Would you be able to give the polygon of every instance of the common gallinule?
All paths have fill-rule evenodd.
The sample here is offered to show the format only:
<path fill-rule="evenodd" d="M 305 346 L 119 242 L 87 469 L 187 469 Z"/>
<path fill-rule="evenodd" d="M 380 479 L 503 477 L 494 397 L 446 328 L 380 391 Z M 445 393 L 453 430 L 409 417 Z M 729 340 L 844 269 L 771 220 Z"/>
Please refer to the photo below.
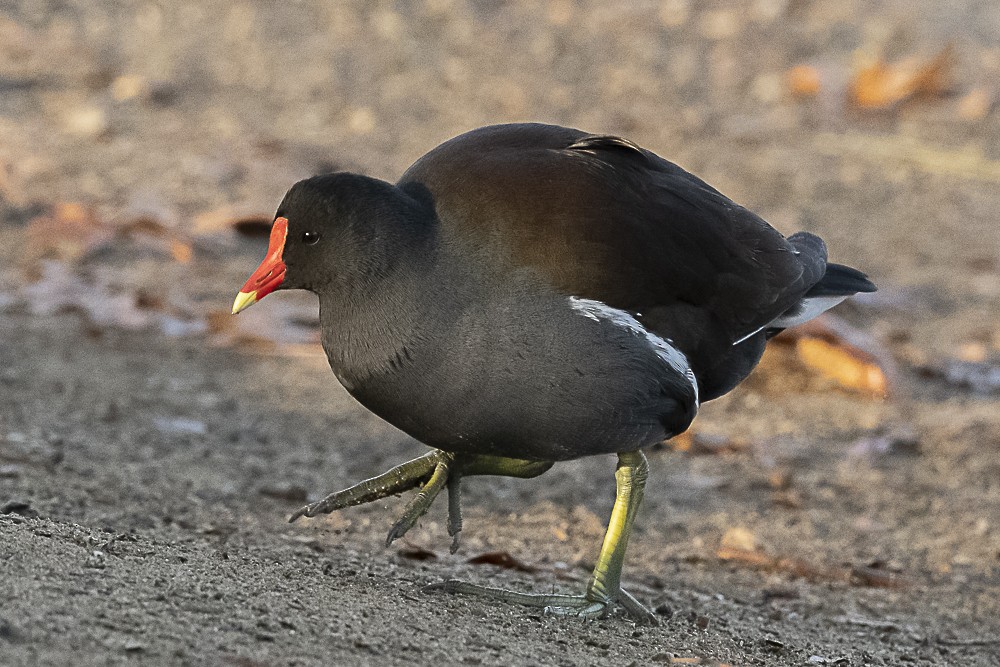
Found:
<path fill-rule="evenodd" d="M 455 550 L 461 525 L 459 481 L 470 475 L 538 476 L 560 461 L 601 454 L 618 455 L 616 500 L 595 570 L 584 595 L 532 595 L 450 581 L 435 588 L 482 595 L 585 617 L 601 616 L 617 601 L 641 622 L 654 620 L 649 611 L 619 585 L 625 549 L 648 472 L 642 449 L 685 431 L 701 404 L 728 392 L 747 376 L 760 359 L 767 340 L 781 329 L 802 323 L 853 294 L 876 290 L 860 271 L 829 262 L 823 240 L 804 231 L 786 238 L 760 218 L 685 170 L 624 139 L 539 123 L 482 127 L 446 142 L 415 162 L 396 185 L 350 172 L 319 175 L 294 184 L 276 211 L 267 257 L 235 298 L 234 314 L 277 289 L 303 288 L 318 294 L 323 347 L 338 381 L 366 408 L 430 447 L 434 451 L 297 511 L 290 520 L 324 513 L 421 487 L 389 534 L 388 544 L 411 528 L 445 486 L 449 495 L 449 528 Z"/>

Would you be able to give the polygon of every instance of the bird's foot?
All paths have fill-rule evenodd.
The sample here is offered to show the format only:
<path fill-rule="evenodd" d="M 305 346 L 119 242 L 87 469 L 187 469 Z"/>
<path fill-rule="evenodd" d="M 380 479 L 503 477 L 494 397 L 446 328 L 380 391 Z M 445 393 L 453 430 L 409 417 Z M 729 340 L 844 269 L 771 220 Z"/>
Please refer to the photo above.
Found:
<path fill-rule="evenodd" d="M 291 515 L 288 522 L 293 522 L 302 517 L 314 517 L 320 514 L 327 514 L 348 507 L 363 504 L 401 493 L 427 483 L 434 474 L 439 463 L 451 459 L 451 455 L 439 450 L 436 450 L 395 467 L 377 476 L 359 483 L 344 490 L 333 493 L 320 500 L 302 507 Z"/>
<path fill-rule="evenodd" d="M 436 450 L 395 467 L 386 472 L 348 488 L 331 494 L 321 500 L 302 507 L 290 516 L 289 523 L 303 517 L 311 517 L 374 501 L 418 487 L 423 487 L 406 507 L 403 514 L 387 534 L 386 546 L 404 535 L 427 511 L 442 489 L 447 487 L 449 499 L 448 508 L 448 534 L 452 537 L 451 554 L 457 551 L 462 527 L 460 482 L 462 477 L 476 475 L 498 475 L 525 478 L 540 475 L 552 466 L 552 462 L 523 460 L 483 455 L 456 455 L 440 450 Z"/>
<path fill-rule="evenodd" d="M 428 510 L 442 489 L 447 486 L 454 456 L 441 452 L 437 462 L 430 477 L 420 490 L 407 505 L 403 514 L 392 527 L 388 533 L 385 545 L 389 546 L 397 539 L 405 535 Z M 454 536 L 457 548 L 457 532 Z M 460 531 L 461 519 L 458 519 Z"/>
<path fill-rule="evenodd" d="M 572 616 L 587 620 L 606 617 L 612 606 L 616 603 L 620 604 L 637 623 L 643 625 L 658 625 L 658 618 L 632 595 L 623 589 L 619 588 L 616 595 L 603 595 L 590 591 L 584 595 L 538 594 L 522 593 L 505 589 L 478 585 L 458 580 L 449 580 L 424 587 L 423 591 L 428 592 L 439 591 L 472 595 L 509 603 L 542 608 L 545 615 Z"/>

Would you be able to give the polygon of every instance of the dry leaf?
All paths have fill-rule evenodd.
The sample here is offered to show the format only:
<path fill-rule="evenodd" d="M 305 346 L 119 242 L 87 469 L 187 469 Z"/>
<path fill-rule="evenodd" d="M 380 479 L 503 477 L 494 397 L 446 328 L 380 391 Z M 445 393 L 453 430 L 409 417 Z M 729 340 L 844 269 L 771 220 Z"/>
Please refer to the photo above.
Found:
<path fill-rule="evenodd" d="M 140 291 L 133 292 L 112 285 L 99 275 L 95 277 L 80 276 L 65 264 L 54 260 L 43 260 L 40 265 L 38 280 L 22 287 L 18 294 L 31 314 L 45 316 L 68 312 L 79 312 L 94 326 L 134 330 L 139 330 L 157 327 L 168 336 L 184 336 L 204 333 L 207 328 L 205 322 L 160 299 L 152 298 Z"/>
<path fill-rule="evenodd" d="M 38 260 L 57 260 L 73 261 L 81 257 L 100 244 L 109 240 L 112 236 L 112 232 L 100 222 L 92 208 L 78 203 L 59 203 L 53 207 L 51 213 L 39 216 L 31 220 L 26 227 L 26 237 L 22 257 L 28 267 L 33 267 Z"/>
<path fill-rule="evenodd" d="M 961 98 L 958 104 L 958 114 L 960 118 L 971 121 L 980 120 L 986 117 L 992 109 L 994 104 L 993 96 L 984 88 L 978 88 L 971 91 Z"/>
<path fill-rule="evenodd" d="M 471 564 L 488 564 L 497 566 L 503 568 L 516 570 L 530 573 L 538 571 L 536 567 L 528 565 L 517 559 L 508 552 L 504 551 L 496 551 L 492 552 L 487 552 L 470 558 L 466 561 Z"/>
<path fill-rule="evenodd" d="M 812 66 L 806 65 L 799 65 L 790 69 L 786 75 L 786 82 L 789 89 L 793 96 L 802 98 L 809 97 L 814 97 L 820 93 L 821 89 L 821 77 L 818 69 Z"/>
<path fill-rule="evenodd" d="M 190 243 L 178 240 L 179 239 L 172 239 L 170 243 L 170 248 L 171 256 L 177 261 L 185 264 L 190 263 L 193 257 L 193 249 Z"/>
<path fill-rule="evenodd" d="M 245 236 L 268 238 L 275 216 L 243 208 L 225 207 L 217 210 L 205 212 L 195 217 L 193 225 L 195 235 L 213 234 L 230 230 Z"/>
<path fill-rule="evenodd" d="M 869 565 L 844 568 L 816 566 L 800 559 L 772 556 L 759 550 L 748 550 L 721 546 L 716 554 L 719 559 L 726 562 L 744 565 L 767 572 L 783 572 L 812 581 L 836 581 L 850 583 L 855 585 L 877 587 L 905 587 L 910 583 L 903 575 L 885 570 Z"/>
<path fill-rule="evenodd" d="M 850 577 L 851 583 L 870 587 L 881 588 L 904 588 L 911 584 L 906 578 L 898 573 L 883 568 L 872 566 L 853 566 L 850 571 Z"/>
<path fill-rule="evenodd" d="M 979 342 L 968 342 L 960 345 L 957 356 L 960 360 L 968 362 L 985 362 L 988 356 L 988 351 L 985 345 Z"/>
<path fill-rule="evenodd" d="M 420 546 L 409 543 L 398 549 L 397 553 L 404 558 L 420 561 L 433 560 L 439 558 L 435 552 Z"/>
<path fill-rule="evenodd" d="M 721 454 L 746 451 L 749 447 L 749 443 L 743 440 L 733 439 L 723 435 L 696 433 L 689 429 L 665 442 L 665 446 L 677 452 L 682 452 L 694 455 L 717 455 Z"/>
<path fill-rule="evenodd" d="M 885 397 L 888 391 L 888 383 L 885 375 L 880 367 L 871 356 L 851 346 L 827 341 L 820 338 L 804 337 L 796 341 L 796 352 L 800 360 L 807 366 L 834 380 L 842 387 L 876 397 Z"/>
<path fill-rule="evenodd" d="M 949 45 L 933 58 L 926 61 L 913 57 L 890 65 L 880 59 L 863 66 L 855 73 L 850 90 L 850 102 L 863 109 L 880 109 L 888 107 L 918 95 L 939 96 L 946 90 L 954 60 L 953 48 Z"/>
<path fill-rule="evenodd" d="M 844 571 L 814 566 L 804 561 L 792 558 L 783 558 L 772 556 L 757 550 L 732 549 L 724 547 L 720 547 L 716 554 L 720 560 L 742 564 L 769 572 L 784 572 L 813 581 L 832 580 L 839 581 L 847 579 L 848 573 Z"/>
<path fill-rule="evenodd" d="M 742 527 L 735 527 L 727 530 L 723 536 L 721 542 L 721 549 L 732 550 L 736 550 L 753 551 L 757 549 L 756 539 L 751 531 Z"/>

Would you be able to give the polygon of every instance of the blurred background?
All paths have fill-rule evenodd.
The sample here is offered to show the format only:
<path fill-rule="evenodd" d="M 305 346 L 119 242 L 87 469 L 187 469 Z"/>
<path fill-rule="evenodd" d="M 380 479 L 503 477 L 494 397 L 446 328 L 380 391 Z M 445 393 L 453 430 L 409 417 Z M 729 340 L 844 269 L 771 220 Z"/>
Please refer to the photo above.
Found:
<path fill-rule="evenodd" d="M 564 0 L 537 3 L 448 0 L 314 3 L 87 2 L 65 3 L 25 0 L 6 4 L 0 25 L 1 196 L 7 221 L 22 223 L 59 203 L 87 206 L 103 222 L 126 223 L 145 218 L 185 236 L 219 231 L 231 217 L 268 216 L 290 183 L 317 172 L 346 168 L 393 181 L 416 157 L 457 133 L 489 123 L 538 120 L 626 136 L 692 170 L 787 233 L 801 228 L 822 230 L 839 260 L 864 266 L 882 283 L 938 286 L 963 308 L 977 296 L 996 302 L 996 244 L 991 194 L 998 183 L 996 91 L 1000 54 L 996 46 L 1000 11 L 994 3 L 810 2 L 792 0 L 704 3 L 670 0 L 617 4 Z M 938 240 L 932 251 L 918 247 L 929 237 Z"/>
<path fill-rule="evenodd" d="M 483 662 L 619 660 L 799 664 L 814 657 L 853 664 L 996 664 L 1000 539 L 1000 109 L 1000 4 L 993 2 L 749 0 L 743 2 L 547 0 L 428 0 L 305 2 L 169 2 L 10 0 L 0 4 L 0 529 L 8 571 L 0 590 L 18 603 L 0 618 L 0 640 L 17 660 L 61 662 L 82 649 L 97 657 L 255 659 L 270 662 L 409 658 Z M 398 550 L 377 549 L 401 502 L 391 501 L 288 527 L 283 518 L 296 507 L 422 452 L 421 446 L 366 413 L 337 386 L 318 346 L 314 297 L 283 293 L 232 319 L 231 299 L 262 256 L 274 208 L 292 182 L 315 173 L 346 169 L 393 181 L 420 155 L 458 133 L 486 124 L 537 120 L 626 137 L 692 171 L 784 232 L 806 229 L 824 236 L 833 260 L 861 268 L 881 287 L 804 330 L 776 341 L 757 374 L 731 395 L 704 407 L 692 433 L 652 452 L 654 479 L 625 570 L 637 593 L 663 616 L 663 627 L 629 643 L 618 622 L 583 628 L 480 602 L 423 597 L 416 586 L 453 574 L 510 585 L 580 585 L 595 555 L 614 491 L 608 460 L 566 463 L 537 481 L 478 480 L 468 485 L 466 547 L 450 557 L 437 508 Z M 92 613 L 75 610 L 62 593 L 68 571 Z M 405 623 L 430 609 L 449 630 Z M 372 612 L 386 619 L 383 631 L 363 621 Z"/>

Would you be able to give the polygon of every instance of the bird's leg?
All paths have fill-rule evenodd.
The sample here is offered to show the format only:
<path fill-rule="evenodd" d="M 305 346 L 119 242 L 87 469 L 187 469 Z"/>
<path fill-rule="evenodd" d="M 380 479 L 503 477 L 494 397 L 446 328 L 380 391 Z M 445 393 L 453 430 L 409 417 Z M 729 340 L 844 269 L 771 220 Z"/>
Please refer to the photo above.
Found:
<path fill-rule="evenodd" d="M 449 483 L 449 473 L 454 457 L 441 451 L 442 456 L 436 465 L 430 478 L 408 504 L 403 514 L 390 531 L 386 540 L 386 546 L 391 545 L 393 541 L 406 534 L 427 511 L 440 492 Z"/>
<path fill-rule="evenodd" d="M 531 478 L 542 474 L 552 467 L 555 462 L 526 460 L 486 455 L 460 455 L 456 457 L 455 465 L 448 479 L 449 507 L 448 533 L 453 539 L 449 552 L 455 553 L 459 547 L 462 527 L 460 479 L 465 476 L 505 476 L 519 478 Z"/>
<path fill-rule="evenodd" d="M 395 467 L 375 477 L 368 479 L 346 489 L 329 495 L 320 501 L 304 506 L 291 515 L 289 521 L 293 522 L 302 516 L 313 517 L 319 514 L 326 514 L 341 509 L 370 502 L 403 492 L 427 482 L 433 474 L 439 462 L 449 455 L 439 450 L 435 450 L 422 456 Z"/>
<path fill-rule="evenodd" d="M 387 536 L 387 545 L 405 534 L 429 508 L 441 490 L 447 486 L 449 494 L 449 512 L 448 531 L 453 540 L 451 550 L 453 554 L 457 550 L 462 523 L 460 500 L 460 481 L 462 476 L 493 475 L 528 478 L 542 474 L 552 466 L 553 462 L 524 460 L 484 455 L 455 455 L 438 449 L 397 466 L 382 474 L 330 495 L 321 500 L 303 507 L 293 513 L 288 521 L 293 522 L 302 516 L 311 517 L 378 500 L 422 485 L 421 490 L 408 505 Z"/>
<path fill-rule="evenodd" d="M 617 490 L 616 499 L 601 551 L 586 593 L 582 596 L 564 595 L 529 594 L 471 584 L 455 580 L 430 585 L 424 590 L 439 590 L 477 595 L 511 603 L 545 608 L 546 613 L 592 618 L 605 616 L 611 603 L 618 602 L 640 623 L 656 624 L 656 617 L 630 594 L 621 588 L 621 574 L 628 540 L 634 519 L 641 501 L 649 467 L 642 452 L 620 453 L 616 472 Z"/>

